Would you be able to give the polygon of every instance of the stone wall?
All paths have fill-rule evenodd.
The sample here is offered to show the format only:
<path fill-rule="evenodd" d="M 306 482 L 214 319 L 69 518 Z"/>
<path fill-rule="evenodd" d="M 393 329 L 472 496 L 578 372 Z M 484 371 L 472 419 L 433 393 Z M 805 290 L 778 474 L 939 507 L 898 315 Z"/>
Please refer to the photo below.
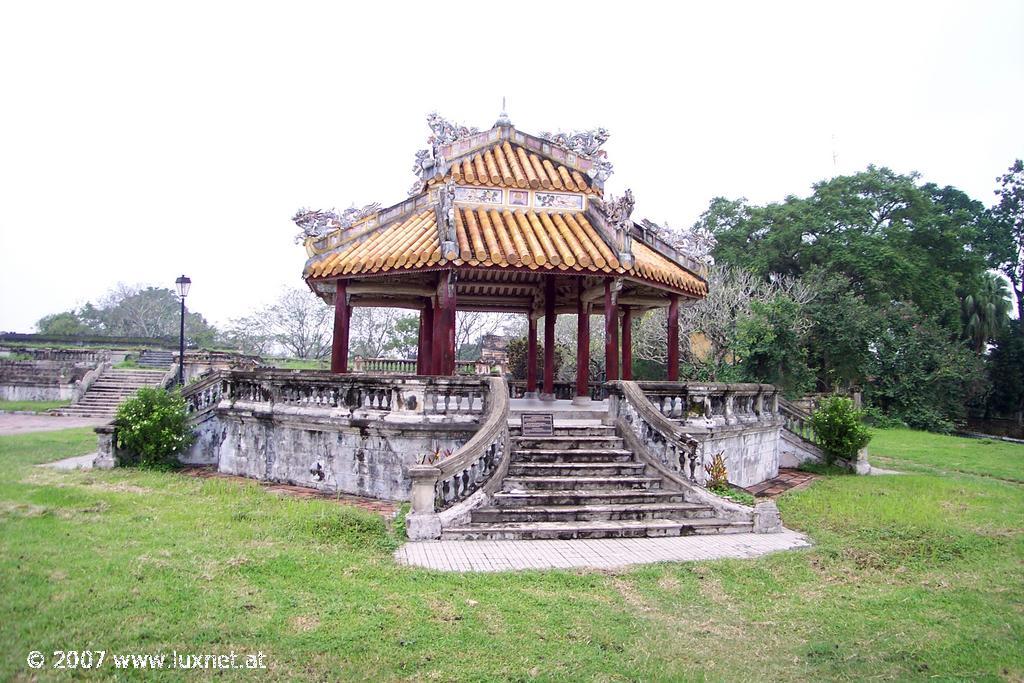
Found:
<path fill-rule="evenodd" d="M 15 401 L 52 401 L 69 400 L 73 398 L 75 386 L 92 368 L 93 366 L 64 361 L 47 360 L 15 361 L 1 360 L 0 365 L 0 400 Z"/>
<path fill-rule="evenodd" d="M 778 476 L 779 465 L 781 423 L 774 424 L 752 424 L 717 427 L 704 431 L 697 428 L 687 428 L 687 432 L 703 443 L 704 461 L 709 462 L 717 452 L 722 452 L 728 472 L 729 482 L 737 486 L 747 487 Z"/>
<path fill-rule="evenodd" d="M 216 465 L 218 471 L 268 481 L 296 484 L 322 490 L 392 500 L 408 500 L 411 490 L 410 469 L 436 448 L 454 450 L 472 436 L 476 425 L 456 424 L 425 425 L 397 424 L 382 420 L 355 419 L 331 416 L 321 409 L 284 407 L 267 410 L 237 404 L 220 408 L 196 426 L 197 441 L 181 461 L 190 464 Z"/>

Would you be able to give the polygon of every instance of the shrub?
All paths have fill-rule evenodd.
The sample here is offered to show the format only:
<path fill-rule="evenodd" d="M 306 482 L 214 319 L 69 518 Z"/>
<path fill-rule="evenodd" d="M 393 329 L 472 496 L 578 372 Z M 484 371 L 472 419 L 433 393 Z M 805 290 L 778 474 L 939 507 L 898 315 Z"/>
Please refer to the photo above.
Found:
<path fill-rule="evenodd" d="M 143 388 L 119 406 L 115 420 L 118 436 L 118 448 L 125 452 L 120 457 L 121 465 L 135 465 L 159 469 L 171 469 L 179 464 L 176 456 L 192 444 L 195 437 L 188 423 L 186 404 L 178 391 L 170 392 L 160 388 Z"/>
<path fill-rule="evenodd" d="M 720 451 L 713 456 L 712 461 L 710 465 L 705 465 L 705 469 L 708 475 L 707 488 L 713 490 L 728 489 L 729 485 L 727 469 L 723 457 L 724 451 Z"/>
<path fill-rule="evenodd" d="M 820 445 L 825 454 L 827 463 L 832 464 L 837 458 L 851 460 L 855 459 L 857 452 L 868 444 L 871 437 L 867 427 L 862 424 L 862 412 L 854 408 L 852 400 L 848 398 L 834 395 L 823 399 L 811 418 L 811 424 L 815 431 Z"/>

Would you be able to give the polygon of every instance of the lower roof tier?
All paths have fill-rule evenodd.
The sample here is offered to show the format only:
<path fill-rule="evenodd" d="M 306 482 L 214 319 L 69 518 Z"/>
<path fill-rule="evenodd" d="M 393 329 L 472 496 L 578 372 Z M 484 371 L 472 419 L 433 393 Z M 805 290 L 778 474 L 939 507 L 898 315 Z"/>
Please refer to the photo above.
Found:
<path fill-rule="evenodd" d="M 635 263 L 629 268 L 623 267 L 617 256 L 582 212 L 548 212 L 525 209 L 516 210 L 458 206 L 454 209 L 455 251 L 443 255 L 434 208 L 418 212 L 355 243 L 344 245 L 331 252 L 313 257 L 307 263 L 303 277 L 316 280 L 347 278 L 397 271 L 404 272 L 448 266 L 459 266 L 516 269 L 592 274 L 624 275 L 659 284 L 695 297 L 704 297 L 707 292 L 707 283 L 679 265 L 638 241 L 633 241 L 632 252 Z"/>

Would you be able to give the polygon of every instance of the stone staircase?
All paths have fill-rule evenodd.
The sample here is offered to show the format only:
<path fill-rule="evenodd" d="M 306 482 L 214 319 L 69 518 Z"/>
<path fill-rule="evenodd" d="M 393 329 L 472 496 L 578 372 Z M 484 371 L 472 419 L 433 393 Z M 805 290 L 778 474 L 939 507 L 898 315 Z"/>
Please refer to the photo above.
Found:
<path fill-rule="evenodd" d="M 140 354 L 137 363 L 139 367 L 166 370 L 170 368 L 174 361 L 174 353 L 170 351 L 157 349 L 144 349 Z"/>
<path fill-rule="evenodd" d="M 525 437 L 520 434 L 518 418 L 509 421 L 512 444 L 509 468 L 500 491 L 494 494 L 490 505 L 473 510 L 469 524 L 443 529 L 443 540 L 497 540 L 613 538 L 670 536 L 751 532 L 753 525 L 717 518 L 712 506 L 685 502 L 682 492 L 663 487 L 663 479 L 651 473 L 623 443 L 613 427 L 602 423 L 606 408 L 556 413 L 553 437 Z"/>
<path fill-rule="evenodd" d="M 148 386 L 153 387 L 160 385 L 167 370 L 109 369 L 96 379 L 79 401 L 69 406 L 56 410 L 54 414 L 65 416 L 97 418 L 113 418 L 118 405 L 125 399 L 132 395 L 140 388 Z"/>

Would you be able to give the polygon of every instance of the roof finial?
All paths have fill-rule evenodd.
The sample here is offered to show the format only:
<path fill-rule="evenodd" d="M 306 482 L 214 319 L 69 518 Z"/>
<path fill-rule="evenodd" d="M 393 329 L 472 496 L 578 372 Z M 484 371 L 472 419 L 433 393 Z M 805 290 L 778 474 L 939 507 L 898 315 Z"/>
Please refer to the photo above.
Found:
<path fill-rule="evenodd" d="M 510 127 L 513 125 L 508 116 L 506 109 L 506 100 L 504 96 L 502 98 L 502 103 L 501 112 L 494 126 L 497 127 L 501 126 Z"/>

